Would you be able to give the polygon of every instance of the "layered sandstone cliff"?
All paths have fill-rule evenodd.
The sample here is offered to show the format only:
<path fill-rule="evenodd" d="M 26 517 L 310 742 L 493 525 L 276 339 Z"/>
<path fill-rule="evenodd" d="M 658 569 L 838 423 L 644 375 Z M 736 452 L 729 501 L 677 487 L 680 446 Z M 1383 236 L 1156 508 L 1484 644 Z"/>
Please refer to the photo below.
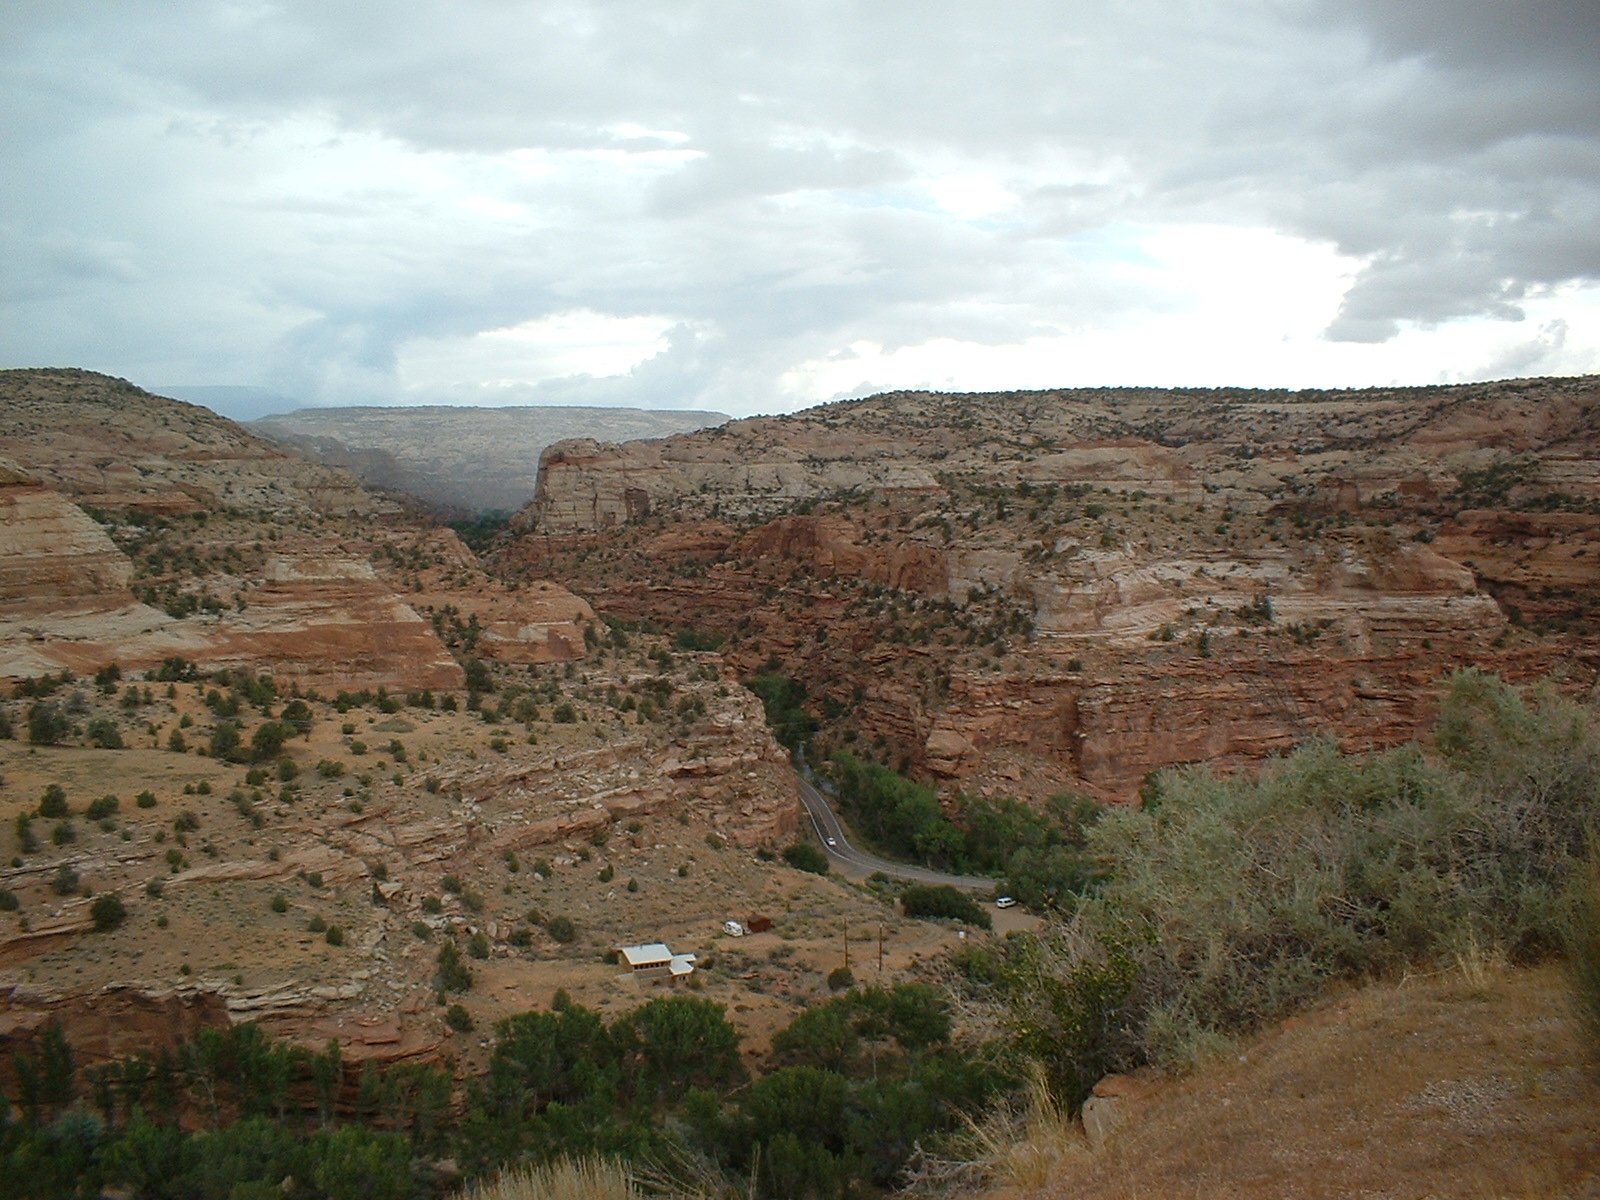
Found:
<path fill-rule="evenodd" d="M 1554 670 L 1586 690 L 1600 662 L 1600 380 L 1572 379 L 1338 393 L 1113 390 L 971 395 L 890 394 L 643 445 L 564 444 L 550 450 L 513 559 L 576 581 L 602 611 L 721 633 L 741 671 L 778 667 L 806 684 L 825 749 L 844 745 L 950 786 L 1034 795 L 1069 787 L 1129 799 L 1153 769 L 1190 762 L 1240 767 L 1322 732 L 1355 749 L 1390 744 L 1425 730 L 1443 674 L 1474 663 L 1520 678 Z"/>
<path fill-rule="evenodd" d="M 616 446 L 578 439 L 545 450 L 534 500 L 522 517 L 523 528 L 553 536 L 599 531 L 641 519 L 664 505 L 687 512 L 774 516 L 791 504 L 847 493 L 900 494 L 935 490 L 950 475 L 1126 491 L 1255 508 L 1311 493 L 1332 509 L 1395 495 L 1442 495 L 1459 486 L 1461 475 L 1515 454 L 1537 454 L 1531 487 L 1600 499 L 1600 467 L 1593 458 L 1593 441 L 1600 387 L 1593 379 L 1552 379 L 1444 387 L 1296 393 L 1235 390 L 1094 389 L 992 394 L 898 393 L 822 406 L 790 417 L 748 419 L 699 433 Z"/>
<path fill-rule="evenodd" d="M 33 600 L 56 602 L 112 596 L 123 602 L 132 599 L 127 590 L 133 567 L 100 527 L 82 510 L 12 464 L 0 459 L 0 607 Z"/>
<path fill-rule="evenodd" d="M 592 612 L 584 602 L 551 582 L 509 590 L 483 577 L 473 553 L 452 533 L 409 520 L 398 503 L 369 495 L 348 475 L 299 460 L 202 408 L 154 397 L 117 380 L 79 371 L 0 371 L 0 444 L 19 461 L 0 460 L 0 679 L 94 671 L 111 663 L 135 672 L 179 656 L 206 669 L 241 668 L 275 675 L 288 684 L 331 691 L 457 689 L 465 680 L 457 655 L 529 664 L 581 660 Z M 448 644 L 435 614 L 445 610 L 473 624 L 474 645 Z"/>

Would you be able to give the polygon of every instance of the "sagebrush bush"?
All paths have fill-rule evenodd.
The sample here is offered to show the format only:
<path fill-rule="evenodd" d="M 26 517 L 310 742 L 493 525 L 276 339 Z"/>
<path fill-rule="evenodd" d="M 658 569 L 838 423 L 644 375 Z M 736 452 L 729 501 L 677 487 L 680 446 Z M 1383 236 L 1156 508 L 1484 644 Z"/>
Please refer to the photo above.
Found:
<path fill-rule="evenodd" d="M 1567 964 L 1572 987 L 1573 1014 L 1591 1061 L 1600 1064 L 1600 840 L 1591 839 L 1586 858 L 1574 881 L 1574 902 L 1567 938 Z"/>
<path fill-rule="evenodd" d="M 1331 740 L 1314 740 L 1253 778 L 1215 779 L 1199 768 L 1163 773 L 1143 808 L 1111 810 L 1088 834 L 1087 853 L 1110 871 L 1063 930 L 1035 939 L 1018 939 L 967 972 L 1008 998 L 1023 1048 L 1046 1061 L 1063 1093 L 1080 1099 L 1094 1072 L 1146 1060 L 1181 1065 L 1231 1037 L 1286 1015 L 1316 998 L 1335 980 L 1356 979 L 1486 946 L 1516 961 L 1532 961 L 1572 945 L 1573 884 L 1583 861 L 1585 831 L 1600 822 L 1600 729 L 1592 712 L 1543 688 L 1526 698 L 1493 676 L 1465 670 L 1451 679 L 1432 756 L 1415 744 L 1367 756 L 1343 755 Z"/>

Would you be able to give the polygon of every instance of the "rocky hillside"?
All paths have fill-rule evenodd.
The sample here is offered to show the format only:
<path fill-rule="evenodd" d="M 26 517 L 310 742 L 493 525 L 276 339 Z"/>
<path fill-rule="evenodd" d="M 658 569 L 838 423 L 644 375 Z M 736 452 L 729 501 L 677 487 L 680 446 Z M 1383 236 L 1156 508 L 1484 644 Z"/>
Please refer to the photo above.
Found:
<path fill-rule="evenodd" d="M 88 507 L 158 516 L 179 516 L 230 508 L 312 517 L 393 515 L 399 506 L 366 493 L 348 472 L 325 468 L 288 453 L 205 408 L 154 396 L 124 381 L 82 370 L 0 370 L 0 455 L 25 469 L 47 486 Z"/>
<path fill-rule="evenodd" d="M 437 996 L 435 959 L 445 938 L 482 951 L 477 970 L 494 981 L 461 1002 L 486 1022 L 564 987 L 596 1004 L 617 989 L 600 957 L 614 941 L 668 935 L 692 950 L 732 913 L 788 900 L 750 850 L 791 840 L 800 810 L 792 770 L 763 724 L 759 704 L 713 655 L 674 654 L 660 637 L 605 630 L 586 601 L 552 580 L 492 578 L 459 539 L 340 470 L 307 462 L 215 415 L 81 370 L 0 372 L 0 863 L 0 1064 L 55 1017 L 90 1059 L 173 1042 L 200 1024 L 261 1019 L 277 1034 L 343 1042 L 351 1059 L 456 1056 Z M 122 908 L 115 921 L 97 921 L 95 902 L 112 896 Z"/>
<path fill-rule="evenodd" d="M 1180 1081 L 1140 1076 L 1108 1076 L 1085 1107 L 1082 1127 L 1069 1128 L 1037 1121 L 991 1165 L 990 1200 L 1127 1200 L 1172 1194 L 1207 1200 L 1281 1200 L 1361 1196 L 1594 1196 L 1600 1188 L 1600 1163 L 1592 1115 L 1600 1090 L 1570 1021 L 1564 980 L 1556 969 L 1517 971 L 1466 960 L 1467 969 L 1350 992 L 1274 1028 Z M 950 1195 L 949 1182 L 917 1189 L 920 1195 Z"/>
<path fill-rule="evenodd" d="M 825 747 L 847 746 L 950 787 L 1038 795 L 1066 787 L 1126 800 L 1151 770 L 1188 761 L 1237 766 L 1286 749 L 1315 731 L 1333 732 L 1351 750 L 1395 743 L 1425 729 L 1438 679 L 1453 666 L 1477 662 L 1515 679 L 1555 671 L 1574 689 L 1592 688 L 1600 658 L 1600 379 L 1585 378 L 1343 392 L 1097 390 L 964 395 L 897 393 L 645 443 L 563 442 L 545 451 L 536 499 L 516 520 L 524 534 L 511 554 L 524 570 L 572 580 L 601 610 L 716 634 L 741 672 L 771 665 L 802 680 Z"/>
<path fill-rule="evenodd" d="M 580 436 L 616 441 L 656 438 L 721 424 L 728 416 L 712 412 L 581 407 L 511 407 L 420 406 L 307 409 L 256 420 L 253 429 L 321 463 L 347 469 L 371 486 L 405 492 L 438 507 L 474 512 L 518 510 L 533 496 L 541 452 L 551 443 Z"/>

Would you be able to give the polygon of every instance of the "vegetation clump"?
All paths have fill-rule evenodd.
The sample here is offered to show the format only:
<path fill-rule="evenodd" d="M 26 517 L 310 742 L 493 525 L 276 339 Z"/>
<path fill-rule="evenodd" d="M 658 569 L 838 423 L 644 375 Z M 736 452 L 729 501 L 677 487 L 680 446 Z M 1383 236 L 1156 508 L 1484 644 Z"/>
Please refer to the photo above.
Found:
<path fill-rule="evenodd" d="M 952 919 L 987 929 L 991 927 L 991 920 L 988 914 L 979 907 L 972 897 L 954 887 L 946 885 L 916 885 L 905 889 L 900 895 L 900 904 L 908 917 Z"/>
<path fill-rule="evenodd" d="M 1023 1048 L 1046 1063 L 1052 1087 L 1068 1102 L 1080 1100 L 1099 1072 L 1150 1062 L 1180 1066 L 1314 1000 L 1336 981 L 1364 978 L 1488 945 L 1515 963 L 1550 957 L 1571 946 L 1573 895 L 1584 877 L 1586 833 L 1600 815 L 1600 732 L 1591 713 L 1543 688 L 1527 698 L 1492 676 L 1469 669 L 1452 677 L 1430 756 L 1414 744 L 1367 756 L 1343 755 L 1330 740 L 1315 740 L 1254 778 L 1217 779 L 1197 768 L 1163 773 L 1140 808 L 1109 811 L 1088 833 L 1087 853 L 1113 868 L 1077 905 L 1071 921 L 1051 931 L 967 951 L 961 962 L 970 989 L 1000 1006 Z"/>
<path fill-rule="evenodd" d="M 814 844 L 806 842 L 796 842 L 785 848 L 782 853 L 783 860 L 790 866 L 796 869 L 824 876 L 829 873 L 830 867 L 826 854 Z"/>

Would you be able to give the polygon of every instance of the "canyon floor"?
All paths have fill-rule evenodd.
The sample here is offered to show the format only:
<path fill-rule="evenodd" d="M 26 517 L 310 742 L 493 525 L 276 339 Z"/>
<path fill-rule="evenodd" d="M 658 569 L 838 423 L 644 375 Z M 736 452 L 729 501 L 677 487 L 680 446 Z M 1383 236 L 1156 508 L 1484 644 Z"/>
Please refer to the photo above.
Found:
<path fill-rule="evenodd" d="M 862 981 L 936 978 L 958 929 L 901 918 L 889 890 L 796 872 L 775 854 L 803 832 L 794 773 L 746 679 L 778 673 L 800 685 L 815 763 L 841 748 L 957 794 L 1041 800 L 1060 792 L 1131 804 L 1169 767 L 1243 772 L 1316 736 L 1358 753 L 1425 736 L 1449 672 L 1472 665 L 1581 697 L 1600 696 L 1600 381 L 1578 378 L 1355 393 L 1071 392 L 875 397 L 646 443 L 563 442 L 543 454 L 535 502 L 475 551 L 405 496 L 370 491 L 345 470 L 306 461 L 209 413 L 82 371 L 0 372 L 0 706 L 14 736 L 0 745 L 0 977 L 0 1049 L 18 1047 L 57 1018 L 89 1062 L 191 1035 L 200 1024 L 251 1021 L 311 1045 L 337 1037 L 348 1060 L 478 1063 L 495 1019 L 569 995 L 613 1014 L 660 992 L 606 959 L 617 944 L 661 940 L 700 959 L 685 987 L 726 1005 L 753 1060 L 847 960 Z M 1359 994 L 1268 1036 L 1239 1063 L 1160 1088 L 1142 1120 L 1062 1174 L 1050 1195 L 1574 1195 L 1593 1144 L 1593 1090 L 1571 1070 L 1548 975 L 1503 973 L 1470 990 L 1442 977 Z M 435 959 L 446 942 L 468 948 L 473 988 L 441 996 Z M 250 748 L 296 701 L 304 706 L 281 752 Z M 92 905 L 111 892 L 127 915 L 97 930 Z M 734 939 L 721 926 L 760 915 L 772 929 Z M 1012 910 L 982 940 L 1036 920 Z M 473 1028 L 446 1023 L 459 1002 Z"/>
<path fill-rule="evenodd" d="M 770 854 L 795 835 L 791 768 L 762 729 L 759 704 L 718 672 L 714 656 L 672 655 L 657 646 L 658 660 L 621 652 L 568 674 L 561 666 L 509 669 L 478 712 L 311 701 L 311 731 L 261 767 L 196 754 L 230 692 L 211 681 L 76 688 L 82 722 L 109 721 L 121 728 L 125 749 L 0 742 L 0 817 L 8 831 L 55 784 L 73 816 L 30 822 L 36 845 L 0 873 L 21 907 L 0 920 L 0 987 L 7 991 L 17 1034 L 56 1014 L 91 1055 L 117 1054 L 176 1034 L 186 1022 L 129 1019 L 146 1008 L 207 1006 L 303 1040 L 349 1039 L 354 1058 L 471 1057 L 482 1035 L 451 1035 L 433 976 L 441 939 L 485 934 L 486 958 L 469 960 L 478 981 L 459 997 L 481 1031 L 501 1016 L 547 1004 L 558 987 L 598 1010 L 628 1010 L 657 992 L 605 959 L 616 945 L 660 940 L 701 960 L 687 987 L 727 1004 L 753 1055 L 802 1005 L 828 994 L 825 976 L 848 959 L 862 979 L 882 978 L 898 981 L 957 939 L 953 927 L 903 919 L 888 894 L 793 870 Z M 630 700 L 668 679 L 686 714 L 664 726 L 644 719 Z M 122 928 L 94 931 L 90 896 L 114 890 L 129 910 Z M 539 704 L 520 721 L 494 708 L 516 689 L 519 678 Z M 722 932 L 723 921 L 769 916 L 772 929 L 736 939 Z M 115 795 L 115 813 L 87 821 L 89 802 Z M 573 922 L 570 941 L 550 935 L 553 917 Z M 170 749 L 173 733 L 194 739 L 185 753 Z"/>

